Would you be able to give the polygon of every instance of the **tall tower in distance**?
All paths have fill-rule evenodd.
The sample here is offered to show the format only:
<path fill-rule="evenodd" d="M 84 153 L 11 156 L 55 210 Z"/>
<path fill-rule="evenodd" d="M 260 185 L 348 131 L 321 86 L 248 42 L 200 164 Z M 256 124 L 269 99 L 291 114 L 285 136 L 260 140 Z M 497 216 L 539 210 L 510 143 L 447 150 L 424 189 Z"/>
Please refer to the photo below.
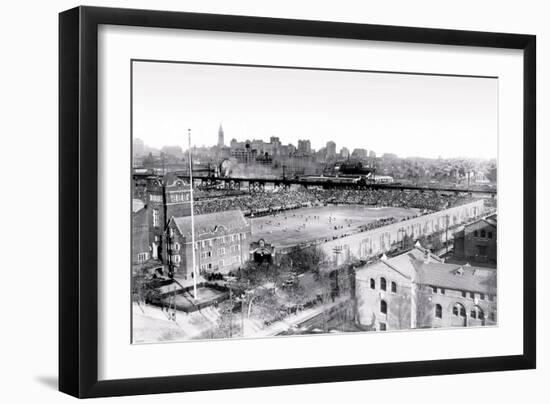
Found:
<path fill-rule="evenodd" d="M 218 144 L 216 144 L 220 147 L 223 147 L 224 145 L 224 133 L 222 125 L 220 124 L 218 132 Z"/>

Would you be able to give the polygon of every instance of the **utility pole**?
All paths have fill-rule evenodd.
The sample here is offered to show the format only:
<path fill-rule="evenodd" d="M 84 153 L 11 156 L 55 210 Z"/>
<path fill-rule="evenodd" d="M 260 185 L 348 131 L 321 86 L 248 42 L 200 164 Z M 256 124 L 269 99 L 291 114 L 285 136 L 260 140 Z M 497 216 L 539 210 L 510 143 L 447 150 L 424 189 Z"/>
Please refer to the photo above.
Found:
<path fill-rule="evenodd" d="M 197 287 L 197 279 L 196 264 L 195 241 L 194 213 L 193 187 L 192 157 L 191 148 L 191 129 L 188 129 L 188 143 L 189 159 L 190 181 L 190 198 L 191 220 L 191 225 L 192 257 L 192 265 L 193 287 L 193 292 L 194 300 L 198 300 Z"/>

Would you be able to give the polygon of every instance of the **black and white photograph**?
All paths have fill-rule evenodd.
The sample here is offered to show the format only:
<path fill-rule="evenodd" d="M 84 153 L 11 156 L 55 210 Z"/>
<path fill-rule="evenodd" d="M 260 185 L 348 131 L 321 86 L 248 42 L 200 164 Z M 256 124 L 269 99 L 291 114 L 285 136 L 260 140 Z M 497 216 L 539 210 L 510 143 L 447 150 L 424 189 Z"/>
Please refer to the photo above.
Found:
<path fill-rule="evenodd" d="M 454 327 L 498 327 L 497 201 L 498 77 L 245 65 L 140 59 L 131 61 L 131 128 L 132 142 L 131 199 L 131 340 L 133 344 L 203 340 L 426 330 Z"/>

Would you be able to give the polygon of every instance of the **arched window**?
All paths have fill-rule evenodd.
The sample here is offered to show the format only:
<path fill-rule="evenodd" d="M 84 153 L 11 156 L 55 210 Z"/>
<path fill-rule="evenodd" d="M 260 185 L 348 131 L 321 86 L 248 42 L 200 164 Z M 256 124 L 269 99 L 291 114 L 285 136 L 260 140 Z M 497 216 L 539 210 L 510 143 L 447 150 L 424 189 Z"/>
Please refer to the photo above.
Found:
<path fill-rule="evenodd" d="M 452 312 L 454 316 L 457 316 L 466 317 L 466 311 L 463 305 L 459 303 L 456 303 L 453 307 Z"/>
<path fill-rule="evenodd" d="M 391 285 L 391 292 L 393 293 L 397 293 L 397 286 L 396 282 L 393 282 L 392 280 Z"/>
<path fill-rule="evenodd" d="M 479 307 L 478 306 L 474 306 L 472 309 L 470 314 L 471 318 L 476 319 L 483 320 L 484 318 L 484 314 L 483 310 Z"/>
<path fill-rule="evenodd" d="M 481 237 L 484 238 L 486 237 L 486 231 L 485 230 L 481 230 Z"/>
<path fill-rule="evenodd" d="M 375 279 L 371 278 L 370 281 L 370 287 L 371 289 L 375 289 L 376 287 L 375 283 Z"/>
<path fill-rule="evenodd" d="M 441 319 L 442 317 L 442 306 L 440 304 L 436 304 L 435 307 L 435 317 Z"/>
<path fill-rule="evenodd" d="M 384 291 L 386 291 L 387 287 L 386 284 L 386 280 L 385 278 L 381 278 L 380 281 L 380 289 Z"/>
<path fill-rule="evenodd" d="M 478 232 L 476 229 L 474 232 L 474 237 L 478 237 Z"/>
<path fill-rule="evenodd" d="M 383 314 L 387 314 L 387 304 L 385 300 L 381 300 L 380 305 L 380 312 Z"/>

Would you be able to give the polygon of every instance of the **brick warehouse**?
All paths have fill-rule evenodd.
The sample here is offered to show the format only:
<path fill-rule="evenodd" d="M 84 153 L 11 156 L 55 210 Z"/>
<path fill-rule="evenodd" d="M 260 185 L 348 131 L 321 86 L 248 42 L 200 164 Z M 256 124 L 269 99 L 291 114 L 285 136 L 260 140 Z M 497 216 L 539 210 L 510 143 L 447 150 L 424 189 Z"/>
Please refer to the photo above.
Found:
<path fill-rule="evenodd" d="M 356 273 L 356 290 L 358 313 L 358 321 L 363 325 L 376 330 L 394 330 L 399 329 L 494 325 L 497 321 L 497 306 L 496 287 L 497 277 L 495 269 L 473 267 L 468 265 L 447 264 L 418 244 L 411 250 L 392 258 L 385 257 L 374 263 L 358 269 Z"/>
<path fill-rule="evenodd" d="M 195 252 L 196 266 L 200 274 L 218 272 L 226 274 L 237 269 L 248 259 L 251 228 L 240 209 L 222 212 L 212 213 L 194 216 L 195 232 Z M 174 277 L 188 280 L 192 275 L 192 263 L 191 216 L 172 217 L 168 223 L 169 245 L 169 263 L 174 269 Z"/>
<path fill-rule="evenodd" d="M 468 260 L 470 262 L 475 262 L 496 265 L 497 259 L 497 215 L 495 214 L 476 221 L 464 227 L 463 231 L 459 232 L 455 235 L 454 246 L 454 253 L 456 258 Z"/>

